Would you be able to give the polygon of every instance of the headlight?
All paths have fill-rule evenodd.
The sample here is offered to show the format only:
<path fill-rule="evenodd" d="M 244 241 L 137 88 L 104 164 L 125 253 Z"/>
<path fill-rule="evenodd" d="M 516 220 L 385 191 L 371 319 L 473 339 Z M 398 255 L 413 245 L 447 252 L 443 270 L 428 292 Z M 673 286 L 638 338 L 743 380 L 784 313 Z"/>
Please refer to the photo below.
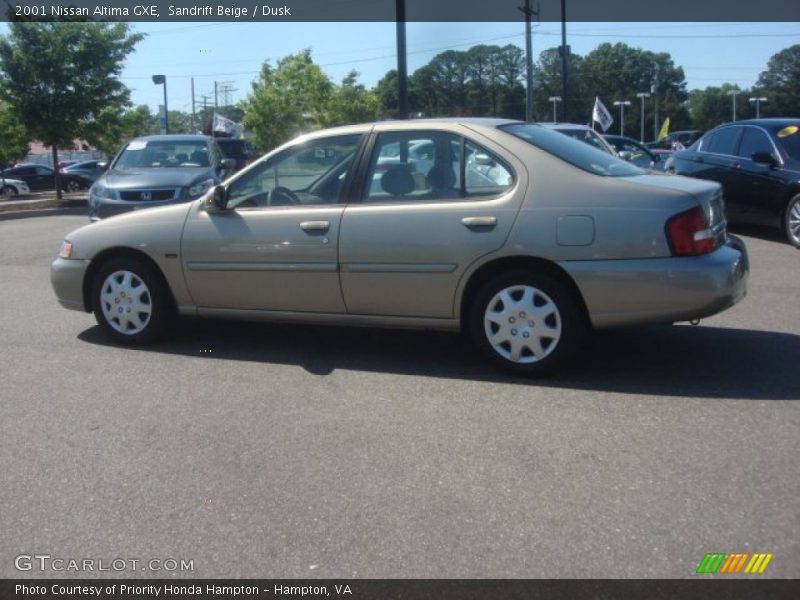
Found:
<path fill-rule="evenodd" d="M 71 258 L 72 253 L 73 249 L 73 244 L 67 240 L 63 240 L 60 250 L 58 254 L 59 258 L 67 259 Z"/>
<path fill-rule="evenodd" d="M 94 183 L 91 187 L 89 191 L 89 198 L 90 202 L 94 201 L 95 202 L 101 199 L 114 199 L 114 192 L 110 189 L 98 183 Z"/>
<path fill-rule="evenodd" d="M 204 194 L 214 185 L 215 181 L 212 179 L 208 179 L 190 187 L 188 191 L 188 195 L 192 198 L 196 198 Z"/>

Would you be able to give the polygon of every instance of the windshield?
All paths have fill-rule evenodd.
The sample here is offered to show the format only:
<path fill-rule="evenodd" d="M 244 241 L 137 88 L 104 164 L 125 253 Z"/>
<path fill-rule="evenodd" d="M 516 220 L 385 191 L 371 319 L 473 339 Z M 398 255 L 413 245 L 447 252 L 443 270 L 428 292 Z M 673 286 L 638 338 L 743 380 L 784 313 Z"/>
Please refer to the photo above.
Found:
<path fill-rule="evenodd" d="M 578 141 L 559 131 L 551 130 L 535 124 L 522 123 L 499 126 L 501 129 L 585 171 L 602 176 L 619 177 L 645 174 L 645 171 L 625 161 L 582 141 Z"/>
<path fill-rule="evenodd" d="M 132 140 L 121 153 L 114 164 L 114 168 L 122 170 L 149 168 L 203 167 L 210 167 L 210 159 L 206 143 L 201 140 L 176 141 L 168 140 Z"/>

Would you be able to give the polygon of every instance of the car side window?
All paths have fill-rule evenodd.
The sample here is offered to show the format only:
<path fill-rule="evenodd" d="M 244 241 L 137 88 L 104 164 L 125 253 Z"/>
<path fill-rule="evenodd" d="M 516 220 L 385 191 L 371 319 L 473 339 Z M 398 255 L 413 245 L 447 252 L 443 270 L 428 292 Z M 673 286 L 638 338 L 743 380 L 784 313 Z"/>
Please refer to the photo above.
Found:
<path fill-rule="evenodd" d="M 367 172 L 367 182 L 364 192 L 364 201 L 369 203 L 398 202 L 430 202 L 460 200 L 479 196 L 498 195 L 512 185 L 513 177 L 510 171 L 499 158 L 477 145 L 451 133 L 434 131 L 386 132 L 378 134 Z"/>
<path fill-rule="evenodd" d="M 343 189 L 361 139 L 360 134 L 317 139 L 292 146 L 267 160 L 256 165 L 231 182 L 228 188 L 228 208 L 275 207 L 279 206 L 333 204 L 340 202 Z"/>
<path fill-rule="evenodd" d="M 759 129 L 752 127 L 744 127 L 742 137 L 739 148 L 738 155 L 751 160 L 753 154 L 757 152 L 763 152 L 773 154 L 774 152 L 772 145 L 766 133 Z"/>
<path fill-rule="evenodd" d="M 35 167 L 36 174 L 40 176 L 45 176 L 51 174 L 50 170 L 43 167 Z"/>
<path fill-rule="evenodd" d="M 715 132 L 713 136 L 706 145 L 704 143 L 704 150 L 711 153 L 733 156 L 735 153 L 736 144 L 741 128 L 737 127 L 726 127 Z"/>

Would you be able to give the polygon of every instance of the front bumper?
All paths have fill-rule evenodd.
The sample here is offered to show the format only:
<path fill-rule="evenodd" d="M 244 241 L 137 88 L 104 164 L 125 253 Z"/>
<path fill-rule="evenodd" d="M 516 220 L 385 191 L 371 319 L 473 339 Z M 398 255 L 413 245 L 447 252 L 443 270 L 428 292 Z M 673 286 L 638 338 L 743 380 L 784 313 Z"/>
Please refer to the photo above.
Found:
<path fill-rule="evenodd" d="M 64 259 L 59 257 L 54 260 L 51 266 L 50 277 L 53 288 L 58 301 L 64 308 L 86 312 L 86 306 L 84 302 L 83 285 L 85 274 L 90 261 L 75 259 Z"/>
<path fill-rule="evenodd" d="M 673 257 L 633 260 L 564 262 L 560 265 L 572 276 L 583 296 L 593 327 L 598 328 L 648 323 L 687 321 L 708 317 L 726 310 L 744 298 L 749 274 L 749 261 L 744 241 L 730 234 L 726 244 L 710 254 L 692 257 Z"/>

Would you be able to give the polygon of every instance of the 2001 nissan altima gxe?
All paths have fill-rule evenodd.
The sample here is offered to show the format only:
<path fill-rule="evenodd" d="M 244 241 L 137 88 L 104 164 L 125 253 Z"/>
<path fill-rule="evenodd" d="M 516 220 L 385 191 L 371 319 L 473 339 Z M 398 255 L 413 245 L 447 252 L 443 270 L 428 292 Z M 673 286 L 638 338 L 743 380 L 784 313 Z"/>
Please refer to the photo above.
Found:
<path fill-rule="evenodd" d="M 718 313 L 744 298 L 749 264 L 743 242 L 727 234 L 719 184 L 681 177 L 653 174 L 545 127 L 508 120 L 462 119 L 386 122 L 324 130 L 298 138 L 267 155 L 193 203 L 122 215 L 78 229 L 65 238 L 50 275 L 59 303 L 68 308 L 94 313 L 101 328 L 119 343 L 151 343 L 162 334 L 174 314 L 287 321 L 466 330 L 488 359 L 519 374 L 541 375 L 569 359 L 592 328 L 698 319 Z"/>

